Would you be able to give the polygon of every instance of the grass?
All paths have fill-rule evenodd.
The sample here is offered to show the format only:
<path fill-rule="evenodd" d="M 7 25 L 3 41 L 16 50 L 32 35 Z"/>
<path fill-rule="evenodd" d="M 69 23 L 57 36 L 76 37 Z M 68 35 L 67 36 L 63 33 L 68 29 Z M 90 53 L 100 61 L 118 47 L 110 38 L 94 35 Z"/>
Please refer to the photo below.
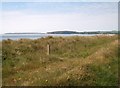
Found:
<path fill-rule="evenodd" d="M 0 42 L 0 86 L 2 86 L 2 42 Z"/>
<path fill-rule="evenodd" d="M 2 80 L 3 78 L 2 85 L 5 86 L 72 86 L 117 86 L 118 84 L 118 49 L 120 49 L 118 46 L 118 39 L 117 35 L 112 36 L 102 35 L 100 36 L 92 36 L 86 37 L 88 36 L 81 37 L 83 36 L 62 37 L 53 37 L 51 36 L 34 40 L 26 39 L 14 40 L 3 40 L 2 43 L 2 74 Z M 50 55 L 46 55 L 47 47 L 46 49 L 48 43 L 50 46 Z"/>

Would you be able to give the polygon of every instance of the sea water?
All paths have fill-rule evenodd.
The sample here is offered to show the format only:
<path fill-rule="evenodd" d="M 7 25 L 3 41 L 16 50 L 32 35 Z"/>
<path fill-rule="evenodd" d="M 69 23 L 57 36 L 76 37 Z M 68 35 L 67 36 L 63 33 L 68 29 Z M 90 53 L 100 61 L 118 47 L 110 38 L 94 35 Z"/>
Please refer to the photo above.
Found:
<path fill-rule="evenodd" d="M 98 34 L 0 34 L 0 41 L 9 39 L 13 40 L 24 39 L 36 39 L 49 36 L 62 36 L 60 37 L 64 36 L 62 37 L 67 36 L 94 36 Z"/>

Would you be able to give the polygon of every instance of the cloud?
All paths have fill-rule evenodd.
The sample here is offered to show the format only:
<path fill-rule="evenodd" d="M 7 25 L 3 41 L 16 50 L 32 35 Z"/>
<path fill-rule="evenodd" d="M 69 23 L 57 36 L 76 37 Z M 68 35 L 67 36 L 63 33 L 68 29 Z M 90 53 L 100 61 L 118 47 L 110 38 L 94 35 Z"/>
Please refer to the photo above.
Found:
<path fill-rule="evenodd" d="M 62 30 L 83 31 L 104 30 L 111 30 L 118 29 L 118 16 L 117 7 L 118 9 L 117 3 L 93 3 L 87 2 L 89 3 L 24 3 L 5 3 L 3 4 L 4 8 L 2 10 L 2 33 L 11 32 L 44 32 Z M 15 4 L 15 6 L 13 5 Z"/>
<path fill-rule="evenodd" d="M 109 14 L 93 15 L 88 15 L 84 13 L 84 14 L 77 13 L 67 14 L 36 14 L 28 15 L 30 14 L 25 14 L 21 12 L 17 11 L 4 11 L 3 14 L 2 20 L 2 24 L 3 28 L 2 33 L 9 32 L 44 32 L 58 30 L 67 30 L 80 31 L 84 31 L 101 30 L 112 30 L 117 29 L 118 23 L 117 23 L 118 21 L 117 14 L 113 13 L 111 14 L 107 13 Z"/>

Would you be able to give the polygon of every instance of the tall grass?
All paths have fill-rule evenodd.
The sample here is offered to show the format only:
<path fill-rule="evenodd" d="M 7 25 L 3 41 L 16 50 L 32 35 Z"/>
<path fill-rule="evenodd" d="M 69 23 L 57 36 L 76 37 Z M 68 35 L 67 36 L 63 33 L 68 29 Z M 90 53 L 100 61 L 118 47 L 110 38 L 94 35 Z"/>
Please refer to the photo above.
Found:
<path fill-rule="evenodd" d="M 96 86 L 109 86 L 107 85 L 113 86 L 117 85 L 118 75 L 118 48 L 117 35 L 111 36 L 101 35 L 103 36 L 93 36 L 85 37 L 79 36 L 65 37 L 53 37 L 51 36 L 34 40 L 26 39 L 14 40 L 3 40 L 2 43 L 3 47 L 2 48 L 2 56 L 3 66 L 2 64 L 3 70 L 3 85 L 10 85 L 31 86 L 46 86 L 44 85 L 51 86 L 82 86 L 86 85 L 91 86 L 91 85 Z M 47 55 L 47 44 L 51 45 L 50 46 L 50 55 Z"/>

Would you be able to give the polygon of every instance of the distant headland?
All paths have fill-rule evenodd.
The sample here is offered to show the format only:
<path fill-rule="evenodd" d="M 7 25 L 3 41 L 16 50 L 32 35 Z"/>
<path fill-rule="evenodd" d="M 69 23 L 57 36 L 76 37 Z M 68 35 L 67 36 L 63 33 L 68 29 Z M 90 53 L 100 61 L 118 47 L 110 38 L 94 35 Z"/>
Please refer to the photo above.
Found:
<path fill-rule="evenodd" d="M 15 33 L 4 33 L 7 34 L 120 34 L 120 31 L 92 31 L 88 32 L 86 31 L 82 32 L 72 31 L 55 31 L 51 32 L 42 33 L 34 32 L 29 32 Z"/>
<path fill-rule="evenodd" d="M 118 31 L 96 31 L 86 32 L 82 32 L 70 31 L 54 31 L 52 32 L 47 32 L 47 34 L 118 34 Z"/>

